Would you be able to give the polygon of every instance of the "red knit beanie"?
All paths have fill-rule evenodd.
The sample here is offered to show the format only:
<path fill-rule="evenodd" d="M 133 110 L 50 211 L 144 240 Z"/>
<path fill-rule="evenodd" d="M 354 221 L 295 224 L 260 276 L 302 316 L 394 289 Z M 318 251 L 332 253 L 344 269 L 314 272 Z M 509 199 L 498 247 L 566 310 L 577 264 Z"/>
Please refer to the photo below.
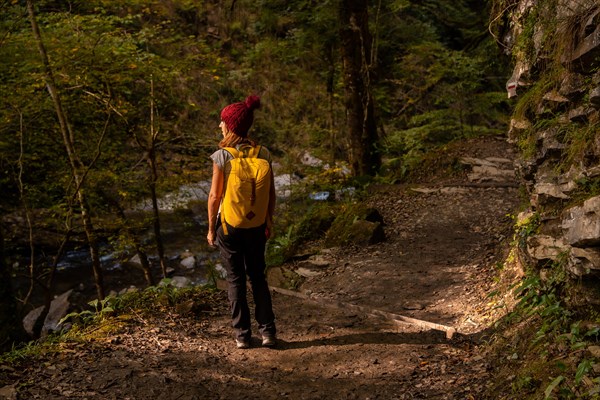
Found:
<path fill-rule="evenodd" d="M 250 128 L 253 122 L 253 110 L 260 108 L 260 99 L 257 95 L 252 95 L 247 97 L 245 101 L 231 104 L 224 108 L 221 113 L 221 119 L 226 125 L 229 130 L 241 137 L 247 137 Z"/>

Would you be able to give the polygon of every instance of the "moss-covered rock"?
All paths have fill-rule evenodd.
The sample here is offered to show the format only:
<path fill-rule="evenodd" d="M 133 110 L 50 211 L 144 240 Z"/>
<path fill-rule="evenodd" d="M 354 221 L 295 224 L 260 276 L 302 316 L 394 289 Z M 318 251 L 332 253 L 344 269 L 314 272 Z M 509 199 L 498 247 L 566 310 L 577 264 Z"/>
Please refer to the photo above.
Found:
<path fill-rule="evenodd" d="M 341 212 L 337 216 L 327 233 L 325 240 L 325 245 L 329 247 L 341 246 L 351 244 L 362 246 L 378 243 L 385 240 L 385 234 L 383 228 L 384 223 L 383 218 L 378 210 L 361 204 L 353 204 L 348 206 Z"/>

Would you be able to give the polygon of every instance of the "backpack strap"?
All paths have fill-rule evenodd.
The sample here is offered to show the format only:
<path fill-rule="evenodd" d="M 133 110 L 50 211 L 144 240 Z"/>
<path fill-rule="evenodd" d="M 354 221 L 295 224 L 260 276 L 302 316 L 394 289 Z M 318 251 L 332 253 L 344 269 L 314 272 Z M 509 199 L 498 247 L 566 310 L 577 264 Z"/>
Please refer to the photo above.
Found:
<path fill-rule="evenodd" d="M 238 158 L 240 157 L 240 153 L 236 148 L 232 147 L 225 147 L 222 149 L 226 151 L 234 158 Z"/>
<path fill-rule="evenodd" d="M 258 146 L 251 147 L 248 153 L 248 157 L 258 158 L 258 157 L 260 153 L 261 147 L 260 145 L 256 145 Z"/>
<path fill-rule="evenodd" d="M 223 150 L 227 151 L 234 158 L 238 158 L 240 153 L 236 148 L 232 147 L 224 147 Z M 220 215 L 222 228 L 225 235 L 228 235 L 228 231 L 226 222 L 224 218 L 224 214 L 221 210 Z"/>
<path fill-rule="evenodd" d="M 233 158 L 258 158 L 261 150 L 262 146 L 258 145 L 257 146 L 243 145 L 239 150 L 233 147 L 224 147 L 223 149 L 230 153 Z"/>

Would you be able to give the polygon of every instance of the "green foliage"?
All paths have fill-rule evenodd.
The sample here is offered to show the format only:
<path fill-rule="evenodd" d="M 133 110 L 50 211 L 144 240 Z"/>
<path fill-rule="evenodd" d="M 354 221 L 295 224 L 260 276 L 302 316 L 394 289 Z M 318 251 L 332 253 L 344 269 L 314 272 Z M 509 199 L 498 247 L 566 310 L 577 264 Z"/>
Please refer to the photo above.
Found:
<path fill-rule="evenodd" d="M 10 351 L 5 352 L 0 354 L 0 364 L 14 365 L 24 360 L 31 359 L 48 352 L 59 351 L 54 344 L 54 337 L 50 337 L 48 341 L 44 342 L 39 342 L 33 341 L 26 343 L 14 348 Z"/>
<path fill-rule="evenodd" d="M 570 282 L 561 262 L 557 262 L 545 271 L 543 280 L 537 272 L 532 271 L 518 286 L 514 292 L 519 301 L 507 320 L 519 319 L 532 329 L 532 334 L 526 333 L 519 341 L 519 349 L 530 356 L 517 371 L 519 378 L 512 384 L 512 390 L 526 398 L 537 398 L 543 394 L 544 398 L 578 398 L 595 398 L 599 392 L 590 383 L 600 381 L 597 377 L 592 382 L 594 360 L 578 355 L 589 346 L 597 342 L 600 329 L 595 324 L 586 329 L 582 329 L 581 313 L 567 307 L 565 300 L 570 292 Z M 569 357 L 559 356 L 569 352 Z"/>
<path fill-rule="evenodd" d="M 95 309 L 91 310 L 84 310 L 80 312 L 73 312 L 68 314 L 59 321 L 58 325 L 62 325 L 69 320 L 76 321 L 84 326 L 88 325 L 92 323 L 97 323 L 102 321 L 113 313 L 115 310 L 114 306 L 117 302 L 117 298 L 113 296 L 108 296 L 102 300 L 97 299 L 87 303 Z"/>
<path fill-rule="evenodd" d="M 586 198 L 594 197 L 600 195 L 600 177 L 591 178 L 587 177 L 583 177 L 576 181 L 578 187 L 581 192 L 584 193 Z M 573 197 L 577 197 L 575 193 Z"/>
<path fill-rule="evenodd" d="M 418 165 L 423 154 L 439 146 L 456 139 L 498 133 L 505 127 L 505 119 L 500 111 L 506 103 L 504 92 L 490 91 L 485 78 L 487 58 L 470 55 L 461 50 L 451 50 L 436 42 L 423 42 L 410 48 L 400 62 L 401 80 L 403 86 L 398 104 L 388 108 L 401 110 L 405 123 L 396 124 L 397 128 L 389 131 L 384 152 L 401 159 L 401 177 Z"/>
<path fill-rule="evenodd" d="M 294 210 L 295 217 L 293 222 L 287 229 L 284 234 L 279 235 L 269 241 L 267 248 L 267 264 L 270 266 L 280 265 L 296 254 L 299 249 L 308 242 L 315 241 L 322 239 L 330 227 L 335 218 L 340 206 L 332 203 L 326 203 L 313 202 L 313 204 L 307 204 L 301 218 L 296 214 L 300 205 L 297 204 Z"/>
<path fill-rule="evenodd" d="M 515 243 L 521 248 L 525 248 L 528 238 L 537 232 L 541 223 L 541 217 L 539 212 L 534 212 L 536 213 L 531 213 L 525 216 L 523 219 L 516 221 L 514 230 L 515 234 Z"/>
<path fill-rule="evenodd" d="M 60 321 L 59 326 L 70 320 L 74 324 L 69 330 L 55 333 L 42 340 L 28 342 L 0 355 L 0 364 L 17 365 L 26 360 L 34 360 L 38 357 L 50 353 L 59 353 L 62 349 L 65 342 L 72 341 L 87 341 L 99 336 L 108 334 L 122 328 L 124 323 L 131 320 L 133 315 L 137 317 L 144 316 L 155 316 L 159 313 L 177 313 L 180 317 L 185 314 L 191 313 L 196 315 L 213 309 L 215 302 L 221 303 L 222 299 L 215 299 L 220 293 L 209 287 L 177 288 L 171 285 L 167 279 L 161 285 L 149 287 L 142 291 L 135 291 L 117 296 L 109 296 L 100 302 L 96 300 L 89 303 L 90 309 L 72 313 L 66 316 Z"/>
<path fill-rule="evenodd" d="M 586 161 L 596 138 L 600 127 L 600 123 L 596 122 L 597 123 L 590 123 L 583 126 L 579 124 L 569 124 L 562 127 L 564 134 L 564 141 L 567 146 L 567 153 L 564 162 L 567 165 L 573 165 L 582 160 L 591 164 L 597 160 Z"/>
<path fill-rule="evenodd" d="M 544 392 L 545 399 L 549 399 L 552 393 L 557 386 L 561 384 L 565 379 L 565 377 L 561 375 L 560 375 L 554 379 L 546 388 Z"/>
<path fill-rule="evenodd" d="M 95 300 L 87 304 L 93 308 L 68 314 L 59 322 L 59 326 L 67 321 L 73 321 L 80 330 L 91 325 L 98 325 L 113 317 L 134 312 L 148 313 L 163 312 L 176 308 L 180 304 L 188 302 L 196 303 L 200 306 L 215 293 L 214 288 L 206 287 L 178 288 L 172 285 L 170 279 L 163 279 L 158 285 L 149 287 L 141 291 L 133 291 L 117 296 L 108 296 L 102 301 Z M 193 307 L 189 306 L 191 312 Z"/>
<path fill-rule="evenodd" d="M 103 207 L 105 194 L 95 189 L 107 186 L 106 171 L 112 171 L 121 201 L 146 196 L 147 171 L 140 162 L 145 154 L 136 141 L 144 142 L 149 130 L 150 81 L 155 84 L 156 126 L 160 133 L 162 167 L 158 189 L 165 191 L 202 175 L 206 165 L 200 162 L 215 144 L 219 110 L 225 104 L 243 99 L 250 91 L 263 95 L 263 107 L 256 120 L 252 135 L 281 155 L 299 148 L 325 155 L 327 159 L 346 158 L 339 50 L 337 2 L 263 2 L 237 1 L 233 13 L 223 5 L 185 0 L 163 2 L 94 0 L 69 2 L 68 6 L 56 1 L 36 2 L 42 33 L 84 166 L 93 165 L 87 177 L 93 207 Z M 378 61 L 372 65 L 378 78 L 372 85 L 384 126 L 395 136 L 411 135 L 407 140 L 392 139 L 389 149 L 392 158 L 412 160 L 428 142 L 487 132 L 494 123 L 484 122 L 482 111 L 497 108 L 499 97 L 490 96 L 483 71 L 497 62 L 485 62 L 482 58 L 484 46 L 477 29 L 484 29 L 483 7 L 437 0 L 426 4 L 404 0 L 383 1 L 371 8 L 372 28 L 376 38 Z M 41 67 L 24 8 L 15 3 L 3 5 L 0 29 L 5 40 L 0 48 L 0 62 L 7 73 L 0 78 L 0 95 L 9 100 L 9 107 L 0 109 L 0 162 L 3 166 L 0 182 L 10 190 L 12 206 L 17 204 L 15 167 L 19 153 L 19 136 L 24 136 L 23 166 L 29 204 L 43 208 L 61 202 L 72 181 L 64 153 L 49 96 L 45 91 Z"/>
<path fill-rule="evenodd" d="M 284 234 L 279 234 L 272 238 L 267 242 L 266 253 L 266 260 L 267 266 L 277 266 L 284 263 L 292 256 L 295 251 L 294 242 L 292 236 L 292 232 L 293 226 L 290 226 Z"/>
<path fill-rule="evenodd" d="M 539 381 L 531 376 L 527 375 L 518 378 L 512 385 L 511 384 L 513 393 L 528 393 L 534 390 L 539 385 Z"/>
<path fill-rule="evenodd" d="M 212 53 L 204 41 L 196 39 L 177 28 L 183 26 L 169 19 L 155 24 L 145 18 L 150 15 L 157 16 L 164 11 L 145 7 L 137 13 L 112 14 L 118 8 L 116 2 L 105 2 L 98 8 L 79 4 L 68 12 L 60 12 L 61 7 L 53 8 L 52 12 L 39 12 L 38 17 L 44 40 L 65 109 L 74 132 L 77 150 L 85 166 L 94 163 L 94 170 L 109 170 L 119 175 L 127 173 L 129 180 L 127 190 L 140 191 L 135 187 L 145 183 L 145 170 L 133 169 L 145 152 L 136 145 L 136 137 L 144 142 L 148 132 L 150 81 L 154 81 L 158 124 L 155 129 L 164 132 L 161 140 L 166 141 L 181 135 L 181 129 L 193 121 L 181 119 L 181 107 L 197 105 L 195 93 L 188 89 L 204 82 L 212 85 L 219 68 L 218 56 Z M 17 164 L 19 135 L 24 138 L 23 164 L 26 169 L 22 175 L 32 192 L 31 198 L 35 206 L 43 206 L 58 200 L 70 182 L 70 173 L 64 157 L 55 157 L 64 152 L 55 122 L 54 109 L 45 90 L 38 54 L 28 24 L 10 24 L 2 18 L 10 39 L 0 49 L 0 59 L 11 73 L 0 79 L 0 95 L 9 99 L 10 107 L 0 110 L 0 131 L 7 133 L 0 159 L 8 165 Z M 15 6 L 8 8 L 16 14 L 25 12 Z M 4 175 L 3 179 L 10 183 L 16 177 Z M 45 196 L 35 196 L 37 187 Z M 145 2 L 132 2 L 131 6 L 141 5 Z M 182 5 L 184 12 L 189 4 Z"/>
<path fill-rule="evenodd" d="M 359 220 L 365 220 L 371 222 L 376 222 L 373 220 L 381 217 L 376 210 L 366 206 L 361 202 L 348 202 L 336 211 L 335 218 L 332 222 L 329 230 L 325 239 L 326 246 L 334 246 L 345 245 L 349 243 L 351 237 L 354 233 L 352 227 L 355 222 Z"/>

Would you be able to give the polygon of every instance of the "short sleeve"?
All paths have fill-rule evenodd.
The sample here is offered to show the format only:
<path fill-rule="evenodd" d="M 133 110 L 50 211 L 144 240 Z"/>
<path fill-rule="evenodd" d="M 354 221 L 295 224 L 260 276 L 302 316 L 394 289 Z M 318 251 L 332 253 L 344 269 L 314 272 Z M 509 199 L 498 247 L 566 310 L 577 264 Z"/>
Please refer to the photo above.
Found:
<path fill-rule="evenodd" d="M 224 170 L 225 164 L 226 166 L 227 161 L 231 160 L 232 158 L 231 154 L 227 151 L 223 149 L 218 149 L 220 150 L 215 151 L 210 157 L 215 164 L 222 170 Z"/>

